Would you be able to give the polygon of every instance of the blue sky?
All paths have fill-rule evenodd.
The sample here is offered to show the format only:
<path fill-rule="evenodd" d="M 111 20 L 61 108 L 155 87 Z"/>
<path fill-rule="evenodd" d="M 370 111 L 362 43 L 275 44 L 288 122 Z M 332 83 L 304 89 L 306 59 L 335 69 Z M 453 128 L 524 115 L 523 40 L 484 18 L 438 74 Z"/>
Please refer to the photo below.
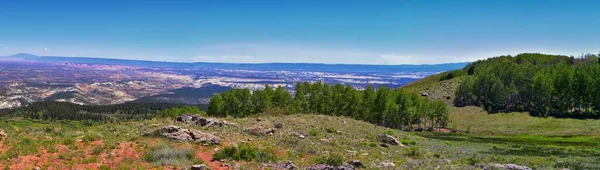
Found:
<path fill-rule="evenodd" d="M 164 1 L 134 1 L 110 0 L 96 1 L 64 0 L 60 1 L 0 0 L 0 56 L 23 52 L 42 55 L 78 56 L 188 62 L 298 62 L 323 63 L 394 64 L 437 63 L 469 61 L 499 55 L 526 52 L 536 52 L 575 55 L 583 53 L 597 53 L 600 49 L 600 1 L 586 0 L 552 0 L 542 1 L 504 0 L 500 1 L 480 0 L 442 0 L 438 1 L 406 0 L 333 0 L 329 1 L 317 0 L 228 1 L 222 0 Z"/>

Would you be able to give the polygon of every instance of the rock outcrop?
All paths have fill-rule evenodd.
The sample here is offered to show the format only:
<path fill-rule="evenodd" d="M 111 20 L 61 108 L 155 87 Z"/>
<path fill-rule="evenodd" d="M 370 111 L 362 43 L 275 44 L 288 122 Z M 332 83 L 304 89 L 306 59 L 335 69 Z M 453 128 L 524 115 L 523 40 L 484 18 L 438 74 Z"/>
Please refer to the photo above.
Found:
<path fill-rule="evenodd" d="M 176 118 L 176 122 L 195 125 L 200 126 L 222 126 L 226 124 L 224 121 L 222 121 L 212 118 L 206 118 L 196 114 L 182 114 Z"/>
<path fill-rule="evenodd" d="M 203 142 L 213 144 L 220 144 L 222 139 L 214 135 L 207 133 L 202 132 L 192 129 L 187 129 L 181 128 L 177 126 L 172 125 L 168 125 L 168 126 L 163 127 L 157 131 L 157 133 L 167 138 L 170 138 L 175 140 L 188 141 Z"/>

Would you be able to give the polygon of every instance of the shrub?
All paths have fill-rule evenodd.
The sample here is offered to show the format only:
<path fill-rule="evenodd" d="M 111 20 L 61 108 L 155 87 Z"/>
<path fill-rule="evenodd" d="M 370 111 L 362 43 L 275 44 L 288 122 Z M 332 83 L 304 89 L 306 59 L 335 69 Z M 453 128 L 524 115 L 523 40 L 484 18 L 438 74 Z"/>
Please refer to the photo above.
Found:
<path fill-rule="evenodd" d="M 336 133 L 337 130 L 335 128 L 331 127 L 328 127 L 325 129 L 327 133 Z"/>
<path fill-rule="evenodd" d="M 105 149 L 101 146 L 95 146 L 92 151 L 92 154 L 94 155 L 98 155 Z"/>
<path fill-rule="evenodd" d="M 408 156 L 415 157 L 420 157 L 421 155 L 420 149 L 417 147 L 413 147 L 409 148 L 409 149 L 407 153 Z"/>
<path fill-rule="evenodd" d="M 344 157 L 340 155 L 336 154 L 330 154 L 330 155 L 317 158 L 316 158 L 315 162 L 319 164 L 325 164 L 333 166 L 341 166 L 344 162 Z"/>
<path fill-rule="evenodd" d="M 160 165 L 177 165 L 186 164 L 190 163 L 193 158 L 193 152 L 188 149 L 180 149 L 174 148 L 166 144 L 160 144 L 153 147 L 144 155 L 144 160 L 148 162 L 154 163 Z"/>
<path fill-rule="evenodd" d="M 229 146 L 217 152 L 213 155 L 213 160 L 229 159 L 239 161 L 241 160 L 246 161 L 253 161 L 255 160 L 259 162 L 263 162 L 274 161 L 276 158 L 273 153 L 274 152 L 264 149 L 263 150 L 252 147 L 246 144 L 243 144 L 236 147 L 237 146 Z"/>
<path fill-rule="evenodd" d="M 309 132 L 310 135 L 313 136 L 318 136 L 319 134 L 319 132 L 315 129 L 311 129 Z"/>
<path fill-rule="evenodd" d="M 98 133 L 89 133 L 82 137 L 83 142 L 90 143 L 88 142 L 96 141 L 102 139 L 102 135 L 101 137 Z"/>

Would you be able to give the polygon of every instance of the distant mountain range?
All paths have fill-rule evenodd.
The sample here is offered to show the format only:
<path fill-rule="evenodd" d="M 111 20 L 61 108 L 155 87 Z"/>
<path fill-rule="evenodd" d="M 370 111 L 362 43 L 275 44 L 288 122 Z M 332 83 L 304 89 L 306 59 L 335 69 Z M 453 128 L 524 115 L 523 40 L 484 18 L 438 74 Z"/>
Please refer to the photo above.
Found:
<path fill-rule="evenodd" d="M 220 69 L 238 69 L 264 71 L 282 70 L 295 71 L 314 71 L 327 72 L 331 71 L 342 72 L 368 72 L 372 73 L 387 72 L 419 71 L 445 71 L 463 67 L 469 62 L 434 64 L 425 64 L 381 65 L 344 64 L 299 63 L 224 63 L 196 62 L 192 63 L 178 62 L 147 61 L 141 60 L 115 59 L 102 58 L 82 57 L 47 56 L 38 56 L 33 54 L 23 53 L 11 55 L 10 56 L 0 57 L 0 61 L 17 61 L 40 62 L 57 62 L 91 64 L 127 65 L 131 66 L 154 67 L 192 68 L 196 67 Z"/>

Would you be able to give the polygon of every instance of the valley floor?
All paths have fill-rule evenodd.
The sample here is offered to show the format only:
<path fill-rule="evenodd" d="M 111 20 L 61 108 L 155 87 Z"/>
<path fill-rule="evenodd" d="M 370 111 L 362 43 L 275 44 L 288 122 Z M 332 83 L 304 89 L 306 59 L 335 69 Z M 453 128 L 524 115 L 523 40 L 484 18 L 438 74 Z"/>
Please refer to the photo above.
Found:
<path fill-rule="evenodd" d="M 536 169 L 600 169 L 600 120 L 587 120 L 540 118 L 531 117 L 527 113 L 487 114 L 482 109 L 473 107 L 452 108 L 450 127 L 459 133 L 405 132 L 375 126 L 371 124 L 346 118 L 317 115 L 264 115 L 239 119 L 225 118 L 224 120 L 236 124 L 222 127 L 199 127 L 175 123 L 170 119 L 161 119 L 114 123 L 92 123 L 68 121 L 56 122 L 20 119 L 0 120 L 0 128 L 8 134 L 0 143 L 0 168 L 11 169 L 31 169 L 37 167 L 44 169 L 161 169 L 177 167 L 189 168 L 193 164 L 205 164 L 214 169 L 231 169 L 239 167 L 249 169 L 266 169 L 265 164 L 255 161 L 248 162 L 227 160 L 211 162 L 212 154 L 226 146 L 235 146 L 243 144 L 270 151 L 277 157 L 276 162 L 291 160 L 297 167 L 305 167 L 319 162 L 319 158 L 325 155 L 342 155 L 345 162 L 357 160 L 370 169 L 477 169 L 479 165 L 496 163 L 524 165 Z M 224 142 L 219 146 L 204 146 L 198 143 L 181 142 L 146 135 L 161 127 L 170 124 L 211 133 L 222 138 Z M 192 157 L 174 157 L 170 160 L 155 162 L 148 160 L 150 150 L 158 146 L 167 146 L 169 152 L 181 152 L 186 149 L 193 152 Z M 259 126 L 272 127 L 276 124 L 282 124 L 273 135 L 257 136 L 243 132 L 243 128 Z M 377 135 L 389 134 L 399 139 L 403 145 L 380 146 Z"/>

